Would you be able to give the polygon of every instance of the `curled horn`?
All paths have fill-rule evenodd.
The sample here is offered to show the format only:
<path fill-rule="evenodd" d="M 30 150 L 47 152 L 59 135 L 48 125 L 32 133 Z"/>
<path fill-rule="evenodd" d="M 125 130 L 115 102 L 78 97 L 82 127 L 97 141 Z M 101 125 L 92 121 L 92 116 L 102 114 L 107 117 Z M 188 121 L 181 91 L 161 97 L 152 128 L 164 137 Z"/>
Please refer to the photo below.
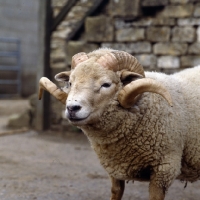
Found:
<path fill-rule="evenodd" d="M 140 94 L 144 93 L 145 92 L 150 92 L 159 94 L 164 97 L 171 107 L 172 105 L 172 101 L 171 96 L 167 89 L 161 84 L 155 80 L 149 78 L 145 78 L 143 79 L 139 79 L 135 81 L 134 81 L 127 85 L 120 91 L 118 95 L 118 99 L 121 105 L 126 108 L 130 108 L 135 102 L 137 98 L 136 97 Z"/>
<path fill-rule="evenodd" d="M 88 59 L 88 57 L 86 53 L 85 52 L 81 52 L 76 54 L 72 57 L 71 68 L 73 69 L 80 63 Z"/>
<path fill-rule="evenodd" d="M 39 91 L 38 96 L 40 100 L 42 98 L 43 90 L 46 90 L 47 91 L 55 97 L 64 104 L 66 104 L 66 100 L 68 95 L 60 89 L 52 82 L 47 78 L 46 77 L 42 77 L 39 82 Z"/>
<path fill-rule="evenodd" d="M 120 103 L 123 107 L 128 108 L 132 106 L 138 99 L 142 93 L 147 92 L 151 92 L 159 94 L 164 97 L 171 106 L 172 106 L 172 100 L 170 95 L 166 88 L 158 82 L 154 80 L 149 78 L 145 78 L 144 70 L 142 66 L 137 60 L 135 57 L 123 51 L 112 51 L 108 53 L 107 53 L 99 58 L 97 62 L 106 68 L 111 69 L 114 71 L 121 71 L 125 69 L 126 70 L 142 75 L 143 77 L 142 79 L 136 80 L 128 84 L 119 92 L 118 99 Z"/>
<path fill-rule="evenodd" d="M 126 69 L 129 71 L 131 71 L 139 74 L 145 77 L 144 70 L 142 66 L 137 60 L 135 57 L 126 52 L 122 51 L 113 51 L 108 53 L 107 53 L 99 58 L 97 61 L 100 64 L 106 68 L 110 69 L 114 71 L 120 71 L 124 69 Z"/>

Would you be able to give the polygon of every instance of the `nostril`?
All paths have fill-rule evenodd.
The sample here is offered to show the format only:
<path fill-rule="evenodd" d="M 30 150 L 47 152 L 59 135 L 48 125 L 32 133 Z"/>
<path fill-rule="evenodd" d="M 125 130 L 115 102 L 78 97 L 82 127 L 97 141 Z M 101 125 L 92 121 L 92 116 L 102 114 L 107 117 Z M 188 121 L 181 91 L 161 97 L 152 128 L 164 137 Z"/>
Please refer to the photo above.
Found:
<path fill-rule="evenodd" d="M 73 105 L 75 106 L 67 106 L 68 111 L 72 111 L 71 112 L 73 111 L 76 112 L 80 110 L 81 108 L 81 106 L 77 105 Z"/>
<path fill-rule="evenodd" d="M 74 106 L 73 107 L 73 111 L 77 111 L 81 109 L 81 106 L 76 106 L 78 105 Z"/>

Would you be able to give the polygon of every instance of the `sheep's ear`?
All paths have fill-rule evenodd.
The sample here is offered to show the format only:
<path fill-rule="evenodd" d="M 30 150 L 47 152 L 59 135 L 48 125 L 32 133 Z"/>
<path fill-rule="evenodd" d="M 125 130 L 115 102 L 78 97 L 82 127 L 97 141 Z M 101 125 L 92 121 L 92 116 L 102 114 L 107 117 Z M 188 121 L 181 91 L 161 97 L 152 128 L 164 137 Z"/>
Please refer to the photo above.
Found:
<path fill-rule="evenodd" d="M 66 71 L 68 72 L 63 72 L 56 74 L 54 78 L 56 78 L 54 79 L 60 82 L 68 82 L 69 80 L 69 78 L 71 71 Z"/>
<path fill-rule="evenodd" d="M 120 78 L 121 78 L 121 82 L 122 82 L 124 86 L 128 84 L 133 81 L 143 78 L 145 78 L 143 76 L 137 73 L 132 72 L 128 71 L 123 71 Z"/>
<path fill-rule="evenodd" d="M 42 98 L 43 90 L 46 90 L 47 91 L 55 97 L 64 104 L 66 104 L 66 100 L 68 95 L 66 92 L 64 92 L 60 89 L 52 82 L 47 78 L 46 77 L 42 77 L 39 82 L 39 91 L 38 96 L 40 100 Z"/>

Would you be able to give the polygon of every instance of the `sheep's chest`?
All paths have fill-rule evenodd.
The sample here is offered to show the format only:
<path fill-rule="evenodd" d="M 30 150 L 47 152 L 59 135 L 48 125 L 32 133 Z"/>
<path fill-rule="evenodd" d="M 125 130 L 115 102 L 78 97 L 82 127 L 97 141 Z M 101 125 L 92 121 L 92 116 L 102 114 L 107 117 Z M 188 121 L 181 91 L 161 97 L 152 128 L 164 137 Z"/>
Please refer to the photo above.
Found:
<path fill-rule="evenodd" d="M 95 144 L 93 147 L 99 158 L 101 163 L 110 176 L 111 176 L 117 179 L 124 180 L 134 180 L 147 181 L 150 179 L 151 171 L 151 161 L 152 159 L 150 155 L 150 151 L 145 151 L 144 149 L 142 150 L 137 148 L 137 145 L 133 146 L 121 141 L 121 145 L 119 144 L 115 144 L 103 145 Z M 122 145 L 122 144 L 126 144 L 127 145 Z"/>
<path fill-rule="evenodd" d="M 149 181 L 152 169 L 151 171 L 151 166 L 143 167 L 141 170 L 138 166 L 132 167 L 131 166 L 130 170 L 128 166 L 126 171 L 124 168 L 125 167 L 120 165 L 116 165 L 113 167 L 109 166 L 105 166 L 102 162 L 102 164 L 110 176 L 111 176 L 117 179 L 122 180 L 132 180 L 145 181 Z"/>
<path fill-rule="evenodd" d="M 89 129 L 89 128 L 84 131 L 90 141 L 92 146 L 94 150 L 98 156 L 101 163 L 110 176 L 123 180 L 137 180 L 144 181 L 149 180 L 151 172 L 152 163 L 161 156 L 156 154 L 163 151 L 160 149 L 155 153 L 154 151 L 163 146 L 162 136 L 154 132 L 148 130 L 153 126 L 158 126 L 158 120 L 149 117 L 147 110 L 145 116 L 141 114 L 138 116 L 129 112 L 123 110 L 117 115 L 111 112 L 112 116 L 107 117 L 106 123 L 102 124 L 100 123 L 95 126 L 99 126 L 99 128 L 94 127 Z M 115 122 L 113 126 L 111 119 Z M 141 123 L 137 124 L 138 120 Z M 156 143 L 158 143 L 158 148 L 156 144 Z"/>

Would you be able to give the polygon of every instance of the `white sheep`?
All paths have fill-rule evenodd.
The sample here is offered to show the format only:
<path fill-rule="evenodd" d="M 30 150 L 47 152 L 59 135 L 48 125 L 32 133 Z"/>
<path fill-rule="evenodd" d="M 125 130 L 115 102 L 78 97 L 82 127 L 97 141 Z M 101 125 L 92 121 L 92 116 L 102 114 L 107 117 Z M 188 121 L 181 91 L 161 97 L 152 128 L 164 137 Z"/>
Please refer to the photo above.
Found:
<path fill-rule="evenodd" d="M 47 90 L 66 105 L 66 115 L 71 123 L 81 128 L 89 140 L 101 163 L 110 176 L 112 184 L 111 193 L 111 200 L 121 200 L 124 189 L 124 180 L 150 181 L 149 188 L 149 200 L 164 200 L 166 191 L 175 179 L 192 182 L 200 179 L 200 77 L 200 66 L 171 75 L 153 72 L 144 72 L 142 67 L 133 56 L 127 53 L 110 49 L 100 49 L 88 54 L 84 53 L 76 54 L 72 59 L 72 70 L 69 72 L 61 72 L 54 77 L 59 81 L 64 81 L 68 82 L 66 87 L 62 90 L 57 88 L 51 81 L 43 77 L 40 82 L 40 90 L 39 97 L 41 98 L 43 89 Z"/>

